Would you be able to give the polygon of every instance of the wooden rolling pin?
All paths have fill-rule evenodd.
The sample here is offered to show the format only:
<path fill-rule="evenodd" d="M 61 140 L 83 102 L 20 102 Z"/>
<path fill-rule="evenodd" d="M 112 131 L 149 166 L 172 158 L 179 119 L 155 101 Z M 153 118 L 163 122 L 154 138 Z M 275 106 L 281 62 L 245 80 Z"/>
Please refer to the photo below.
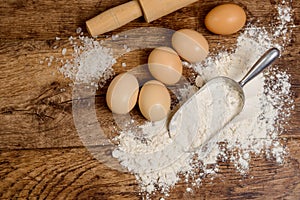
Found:
<path fill-rule="evenodd" d="M 92 36 L 96 36 L 113 30 L 118 28 L 144 15 L 145 20 L 149 23 L 161 17 L 173 12 L 186 6 L 197 1 L 198 0 L 134 0 L 127 3 L 118 6 L 106 11 L 95 17 L 87 21 L 86 20 L 86 25 L 89 32 Z"/>

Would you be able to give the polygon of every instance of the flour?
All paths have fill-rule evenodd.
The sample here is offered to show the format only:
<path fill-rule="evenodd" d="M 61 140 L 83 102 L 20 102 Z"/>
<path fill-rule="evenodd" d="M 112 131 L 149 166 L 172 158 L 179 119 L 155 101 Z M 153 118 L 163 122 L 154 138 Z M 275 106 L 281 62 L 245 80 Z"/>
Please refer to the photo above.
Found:
<path fill-rule="evenodd" d="M 191 105 L 177 112 L 182 116 L 170 123 L 170 133 L 168 129 L 169 119 L 154 123 L 146 122 L 142 125 L 136 126 L 135 121 L 131 120 L 113 141 L 118 143 L 112 154 L 124 168 L 134 174 L 141 188 L 141 192 L 146 193 L 147 198 L 158 191 L 167 197 L 173 186 L 181 180 L 191 185 L 185 190 L 189 193 L 193 190 L 190 186 L 200 186 L 203 178 L 214 174 L 219 171 L 218 162 L 232 161 L 237 171 L 243 175 L 247 173 L 251 167 L 250 163 L 253 155 L 263 155 L 268 159 L 273 159 L 279 164 L 283 163 L 287 150 L 279 137 L 283 130 L 293 108 L 293 100 L 291 96 L 289 75 L 273 66 L 258 76 L 244 87 L 245 103 L 241 113 L 239 109 L 241 102 L 240 93 L 231 93 L 233 88 L 228 88 L 223 84 L 209 90 L 203 85 L 218 76 L 225 76 L 237 81 L 243 77 L 262 54 L 272 47 L 278 47 L 282 52 L 291 40 L 292 29 L 293 25 L 292 10 L 288 1 L 283 1 L 281 5 L 276 5 L 277 17 L 270 25 L 270 29 L 249 24 L 239 36 L 234 49 L 214 52 L 202 63 L 191 65 L 183 61 L 184 66 L 194 70 L 196 79 L 195 85 L 204 89 L 200 97 L 189 99 L 196 92 L 194 86 L 188 86 L 177 89 L 177 100 L 182 103 L 190 101 Z M 60 60 L 63 64 L 59 71 L 66 77 L 78 84 L 102 88 L 104 82 L 113 75 L 112 65 L 116 62 L 111 53 L 111 49 L 103 47 L 100 42 L 94 39 L 82 36 L 82 28 L 77 28 L 76 33 L 81 35 L 77 38 L 69 37 L 70 43 L 73 47 L 72 60 Z M 49 66 L 54 60 L 54 56 L 45 59 Z M 221 96 L 212 97 L 213 91 L 218 89 Z M 68 49 L 61 49 L 62 56 L 67 57 Z M 118 41 L 120 35 L 113 35 L 111 41 Z M 128 52 L 132 50 L 124 44 L 123 48 Z M 126 63 L 122 63 L 122 67 L 127 67 Z M 236 113 L 240 114 L 231 120 Z M 62 40 L 57 36 L 56 41 Z M 218 98 L 225 101 L 218 102 Z"/>
<path fill-rule="evenodd" d="M 293 102 L 290 93 L 289 75 L 273 67 L 247 84 L 244 88 L 246 102 L 241 113 L 214 135 L 210 135 L 218 129 L 205 119 L 221 120 L 225 114 L 218 116 L 219 107 L 214 110 L 209 110 L 210 103 L 202 99 L 210 99 L 205 96 L 194 99 L 193 106 L 179 112 L 185 112 L 184 116 L 173 122 L 179 135 L 169 133 L 172 137 L 168 138 L 168 132 L 165 121 L 154 123 L 147 123 L 139 127 L 143 136 L 143 141 L 136 137 L 136 132 L 131 130 L 123 130 L 116 139 L 120 142 L 112 155 L 119 159 L 121 164 L 136 176 L 143 192 L 150 194 L 156 191 L 160 191 L 166 195 L 174 185 L 184 177 L 184 181 L 192 183 L 193 186 L 200 185 L 203 177 L 218 172 L 218 162 L 230 160 L 242 175 L 249 171 L 252 155 L 259 155 L 263 154 L 269 159 L 274 158 L 278 164 L 283 163 L 287 151 L 284 147 L 279 137 L 284 127 L 282 126 L 293 108 Z M 204 63 L 189 66 L 198 74 L 197 85 L 202 86 L 202 81 L 206 82 L 218 76 L 226 76 L 238 81 L 247 73 L 252 65 L 270 48 L 274 46 L 283 50 L 290 39 L 284 35 L 290 31 L 287 26 L 292 20 L 289 6 L 277 6 L 280 17 L 280 24 L 276 26 L 271 34 L 265 28 L 249 25 L 238 37 L 234 52 L 222 51 L 208 57 Z M 209 131 L 204 134 L 186 136 L 191 133 L 197 133 L 199 127 Z M 208 105 L 205 109 L 198 106 L 202 103 Z M 205 121 L 205 126 L 200 125 Z M 198 173 L 199 168 L 203 173 Z"/>
<path fill-rule="evenodd" d="M 204 157 L 210 152 L 209 148 L 214 145 L 204 145 L 208 142 L 211 142 L 220 129 L 221 129 L 237 115 L 240 113 L 243 108 L 244 98 L 243 93 L 239 85 L 230 79 L 218 77 L 213 79 L 204 85 L 204 87 L 199 90 L 196 95 L 189 99 L 176 113 L 173 117 L 169 125 L 170 134 L 175 141 L 176 134 L 181 134 L 186 137 L 189 136 L 188 141 L 190 142 L 183 145 L 187 151 L 194 151 L 198 148 L 202 148 L 201 156 Z M 180 140 L 176 143 L 181 143 L 183 139 L 180 135 Z"/>
<path fill-rule="evenodd" d="M 98 87 L 98 83 L 101 87 L 103 84 L 101 80 L 105 81 L 113 75 L 113 71 L 112 66 L 117 62 L 113 57 L 111 50 L 102 46 L 99 42 L 91 38 L 79 36 L 79 45 L 76 41 L 76 38 L 70 37 L 69 40 L 73 47 L 72 60 L 66 60 L 64 65 L 59 69 L 60 71 L 65 77 L 69 78 L 78 84 L 86 84 L 92 87 Z M 63 56 L 66 54 L 67 50 L 65 48 L 61 51 Z M 81 33 L 81 29 L 77 28 L 77 33 Z"/>

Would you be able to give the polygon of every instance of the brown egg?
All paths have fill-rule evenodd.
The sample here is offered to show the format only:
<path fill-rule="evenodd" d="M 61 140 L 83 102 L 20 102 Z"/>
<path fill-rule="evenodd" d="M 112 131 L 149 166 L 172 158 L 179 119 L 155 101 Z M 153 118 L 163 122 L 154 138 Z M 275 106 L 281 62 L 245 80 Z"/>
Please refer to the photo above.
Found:
<path fill-rule="evenodd" d="M 138 104 L 139 102 L 139 107 L 141 112 L 145 118 L 151 121 L 159 121 L 167 117 L 168 114 L 170 110 L 171 102 L 171 98 L 169 92 L 165 86 L 165 85 L 158 81 L 154 80 L 145 83 L 140 92 L 139 99 Z"/>
<path fill-rule="evenodd" d="M 244 10 L 239 6 L 235 4 L 224 4 L 216 7 L 211 10 L 207 15 L 205 19 L 205 25 L 209 31 L 214 32 L 212 33 L 223 35 L 227 35 L 235 33 L 242 29 L 246 22 L 246 14 Z"/>
<path fill-rule="evenodd" d="M 194 30 L 190 29 L 182 29 L 180 30 L 175 32 L 172 37 L 172 45 L 173 47 L 181 57 L 191 63 L 195 63 L 200 62 L 206 58 L 208 54 L 209 48 L 208 42 L 202 34 Z"/>
<path fill-rule="evenodd" d="M 182 74 L 182 63 L 179 56 L 178 55 L 174 50 L 168 47 L 160 47 L 155 49 L 154 49 L 149 56 L 148 60 L 149 70 L 153 77 L 158 80 L 165 84 L 170 85 L 177 83 L 180 79 Z"/>
<path fill-rule="evenodd" d="M 139 89 L 139 85 L 138 81 L 135 76 L 132 75 L 128 73 L 122 73 L 115 77 L 110 84 L 107 91 L 106 97 L 106 101 L 108 106 L 113 113 L 120 114 L 125 114 L 130 112 L 134 107 L 137 101 Z"/>

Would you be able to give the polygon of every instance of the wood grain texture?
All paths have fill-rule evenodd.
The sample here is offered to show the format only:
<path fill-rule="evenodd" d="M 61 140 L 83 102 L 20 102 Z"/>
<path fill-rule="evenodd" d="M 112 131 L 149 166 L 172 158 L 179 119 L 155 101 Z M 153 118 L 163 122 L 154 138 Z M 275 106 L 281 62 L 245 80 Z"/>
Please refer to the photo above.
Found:
<path fill-rule="evenodd" d="M 61 52 L 62 48 L 67 48 L 67 54 L 65 58 L 70 58 L 71 48 L 67 39 L 71 35 L 75 36 L 76 27 L 82 27 L 85 32 L 84 24 L 86 20 L 107 9 L 126 2 L 126 0 L 86 0 L 82 1 L 76 0 L 63 1 L 51 0 L 38 1 L 32 0 L 5 0 L 0 2 L 0 185 L 0 199 L 142 199 L 134 176 L 130 174 L 111 169 L 104 164 L 97 161 L 83 145 L 78 135 L 73 121 L 72 108 L 72 87 L 68 86 L 72 81 L 66 79 L 58 72 L 59 62 L 53 62 L 50 67 L 45 59 L 51 56 L 62 58 Z M 295 106 L 289 125 L 281 137 L 287 140 L 285 144 L 290 151 L 285 163 L 281 166 L 267 160 L 262 156 L 254 156 L 249 174 L 243 177 L 236 172 L 232 163 L 220 163 L 222 169 L 212 181 L 210 176 L 205 178 L 200 188 L 193 188 L 193 193 L 188 193 L 184 190 L 188 185 L 180 182 L 172 191 L 169 199 L 300 199 L 300 172 L 299 168 L 300 156 L 300 108 L 300 58 L 300 29 L 299 25 L 300 17 L 300 2 L 295 0 L 292 4 L 294 11 L 295 26 L 291 43 L 276 64 L 279 68 L 287 71 L 291 76 L 292 90 L 294 94 Z M 148 24 L 141 18 L 134 21 L 108 34 L 117 33 L 137 27 L 146 27 L 151 26 L 168 28 L 176 30 L 183 28 L 193 28 L 203 33 L 207 38 L 212 48 L 217 47 L 219 42 L 228 48 L 235 43 L 238 33 L 231 36 L 217 36 L 210 33 L 204 27 L 203 20 L 208 11 L 216 5 L 225 1 L 217 1 L 203 0 Z M 261 1 L 257 0 L 234 1 L 246 9 L 249 21 L 260 19 L 261 25 L 269 29 L 268 25 L 274 15 L 276 0 Z M 115 67 L 117 73 L 124 71 L 146 61 L 149 50 L 132 52 L 119 59 Z M 96 100 L 97 116 L 108 132 L 112 129 L 111 115 L 104 103 L 104 91 L 98 91 Z M 129 67 L 125 69 L 121 67 L 121 62 L 126 62 Z M 156 194 L 152 199 L 158 199 L 162 195 Z M 63 38 L 58 42 L 55 37 Z"/>

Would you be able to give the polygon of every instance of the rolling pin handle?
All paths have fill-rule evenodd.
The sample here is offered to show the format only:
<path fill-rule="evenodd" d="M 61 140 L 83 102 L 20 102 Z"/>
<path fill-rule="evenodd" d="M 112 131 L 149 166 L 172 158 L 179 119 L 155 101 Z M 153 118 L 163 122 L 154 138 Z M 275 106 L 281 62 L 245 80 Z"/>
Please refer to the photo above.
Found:
<path fill-rule="evenodd" d="M 134 0 L 127 3 L 118 6 L 108 10 L 91 19 L 87 21 L 86 22 L 87 29 L 89 32 L 93 37 L 102 34 L 116 29 L 142 16 L 143 15 L 142 10 L 138 1 Z"/>

